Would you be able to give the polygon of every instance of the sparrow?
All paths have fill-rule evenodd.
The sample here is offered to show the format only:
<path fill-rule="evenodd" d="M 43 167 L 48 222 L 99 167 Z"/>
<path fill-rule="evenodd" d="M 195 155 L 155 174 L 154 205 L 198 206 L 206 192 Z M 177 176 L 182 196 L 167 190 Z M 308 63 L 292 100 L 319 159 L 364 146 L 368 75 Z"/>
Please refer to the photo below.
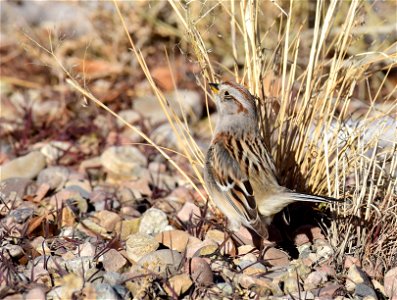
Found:
<path fill-rule="evenodd" d="M 267 227 L 272 221 L 273 217 L 291 203 L 298 201 L 319 202 L 333 202 L 338 200 L 333 198 L 297 193 L 278 183 L 274 161 L 261 135 L 258 125 L 258 113 L 254 96 L 243 86 L 234 82 L 209 83 L 214 94 L 219 117 L 215 127 L 211 143 L 207 152 L 204 171 L 204 179 L 209 193 L 215 204 L 229 220 L 229 228 L 233 231 L 238 231 L 241 225 L 252 230 L 261 237 L 266 239 L 268 235 Z"/>

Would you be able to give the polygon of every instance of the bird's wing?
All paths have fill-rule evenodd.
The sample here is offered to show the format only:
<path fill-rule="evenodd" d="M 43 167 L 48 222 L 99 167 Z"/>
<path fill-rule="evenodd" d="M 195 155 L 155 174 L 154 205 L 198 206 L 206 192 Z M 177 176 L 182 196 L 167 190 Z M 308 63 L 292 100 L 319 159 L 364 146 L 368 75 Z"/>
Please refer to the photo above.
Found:
<path fill-rule="evenodd" d="M 232 153 L 226 149 L 223 143 L 216 143 L 212 145 L 211 153 L 212 151 L 211 168 L 212 178 L 218 189 L 241 218 L 244 224 L 248 225 L 262 237 L 267 237 L 267 232 L 259 215 L 254 193 L 252 186 L 247 174 L 245 174 L 243 169 L 238 164 Z"/>

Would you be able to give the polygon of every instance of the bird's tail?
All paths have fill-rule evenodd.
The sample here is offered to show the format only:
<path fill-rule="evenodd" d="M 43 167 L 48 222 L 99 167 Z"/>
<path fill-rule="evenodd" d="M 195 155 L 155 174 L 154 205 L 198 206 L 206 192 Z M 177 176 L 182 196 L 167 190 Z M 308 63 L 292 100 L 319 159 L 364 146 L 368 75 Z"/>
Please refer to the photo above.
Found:
<path fill-rule="evenodd" d="M 290 196 L 293 200 L 297 201 L 312 202 L 334 203 L 338 203 L 345 202 L 345 199 L 338 199 L 330 197 L 325 196 L 321 196 L 305 194 L 301 193 L 291 192 Z"/>

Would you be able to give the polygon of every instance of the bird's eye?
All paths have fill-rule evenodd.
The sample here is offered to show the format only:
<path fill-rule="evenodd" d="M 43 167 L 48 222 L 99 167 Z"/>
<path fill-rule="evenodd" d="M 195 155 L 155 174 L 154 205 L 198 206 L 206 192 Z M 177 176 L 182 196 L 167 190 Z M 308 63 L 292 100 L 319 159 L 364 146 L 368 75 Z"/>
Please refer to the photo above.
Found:
<path fill-rule="evenodd" d="M 233 95 L 232 97 L 228 91 L 225 91 L 224 94 L 224 98 L 223 96 L 224 100 L 233 100 Z"/>

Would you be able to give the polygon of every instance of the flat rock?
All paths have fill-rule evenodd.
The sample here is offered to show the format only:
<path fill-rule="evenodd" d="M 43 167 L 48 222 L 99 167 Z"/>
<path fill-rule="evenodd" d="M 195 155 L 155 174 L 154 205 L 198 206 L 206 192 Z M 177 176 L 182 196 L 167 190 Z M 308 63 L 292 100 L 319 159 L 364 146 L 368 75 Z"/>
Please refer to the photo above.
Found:
<path fill-rule="evenodd" d="M 298 278 L 297 278 L 296 274 L 290 273 L 288 277 L 284 280 L 284 289 L 283 289 L 286 294 L 298 292 L 303 290 L 300 283 Z"/>
<path fill-rule="evenodd" d="M 99 270 L 96 268 L 96 264 L 94 261 L 94 257 L 77 257 L 69 260 L 65 260 L 61 265 L 62 266 L 69 272 L 73 273 L 83 278 L 88 278 L 96 273 Z"/>
<path fill-rule="evenodd" d="M 12 200 L 16 200 L 16 198 L 20 199 L 27 194 L 33 194 L 36 192 L 37 188 L 36 184 L 31 180 L 26 178 L 18 177 L 14 177 L 16 178 L 9 178 L 1 181 L 0 184 L 0 195 L 4 201 L 8 202 L 8 199 L 11 194 L 13 195 Z"/>
<path fill-rule="evenodd" d="M 93 244 L 89 242 L 86 242 L 82 244 L 78 246 L 78 247 L 75 251 L 76 256 L 78 253 L 79 255 L 80 256 L 89 256 L 87 257 L 93 256 L 91 257 L 95 256 L 96 252 L 96 248 Z"/>
<path fill-rule="evenodd" d="M 138 232 L 140 223 L 140 218 L 132 218 L 134 219 L 127 220 L 123 220 L 121 223 L 120 228 L 120 232 L 118 232 L 118 228 L 116 226 L 116 232 L 119 233 L 120 233 L 121 240 L 127 240 L 130 235 Z"/>
<path fill-rule="evenodd" d="M 172 201 L 173 201 L 184 204 L 193 201 L 193 196 L 191 190 L 185 187 L 178 187 L 172 191 L 167 197 L 167 200 Z"/>
<path fill-rule="evenodd" d="M 176 251 L 167 249 L 161 249 L 147 254 L 140 259 L 135 266 L 132 267 L 132 272 L 136 272 L 139 274 L 147 274 L 148 272 L 152 272 L 160 276 L 164 276 L 167 274 L 175 275 L 181 267 L 182 257 L 180 253 Z"/>
<path fill-rule="evenodd" d="M 47 143 L 42 147 L 40 151 L 41 153 L 49 164 L 54 164 L 64 157 L 64 155 L 69 152 L 73 152 L 77 151 L 76 147 L 70 142 L 62 141 L 52 141 L 48 143 Z"/>
<path fill-rule="evenodd" d="M 165 231 L 160 233 L 156 235 L 155 239 L 160 243 L 164 245 L 170 249 L 175 250 L 179 252 L 181 252 L 185 251 L 185 250 L 188 245 L 190 236 L 187 232 L 180 230 L 171 230 L 169 231 Z"/>
<path fill-rule="evenodd" d="M 284 252 L 276 248 L 271 247 L 265 251 L 264 256 L 264 260 L 272 266 L 286 266 L 289 264 L 289 260 L 288 255 Z"/>
<path fill-rule="evenodd" d="M 106 210 L 102 210 L 104 211 L 100 211 L 95 214 L 95 218 L 97 218 L 99 223 L 103 227 L 109 232 L 111 232 L 115 229 L 116 223 L 117 225 L 120 221 L 121 223 L 121 218 L 117 213 Z"/>
<path fill-rule="evenodd" d="M 314 295 L 320 299 L 334 299 L 338 296 L 347 294 L 345 289 L 342 285 L 335 283 L 328 283 L 323 287 L 316 289 L 312 291 Z"/>
<path fill-rule="evenodd" d="M 136 233 L 129 236 L 126 242 L 126 250 L 128 257 L 132 260 L 136 262 L 140 260 L 143 257 L 150 253 L 154 252 L 159 247 L 159 243 L 156 240 L 156 239 L 148 235 L 140 233 Z"/>
<path fill-rule="evenodd" d="M 238 264 L 238 265 L 245 275 L 258 276 L 266 273 L 267 272 L 267 268 L 265 266 L 258 262 L 254 262 L 250 260 L 241 260 Z"/>
<path fill-rule="evenodd" d="M 180 141 L 180 137 L 179 139 L 178 136 L 183 136 L 183 135 L 182 129 L 178 127 L 176 128 L 177 132 L 175 132 L 173 127 L 168 123 L 165 123 L 159 126 L 151 132 L 150 137 L 153 141 L 155 144 L 160 145 L 167 148 L 176 149 L 179 151 L 183 150 L 183 146 Z"/>
<path fill-rule="evenodd" d="M 110 250 L 106 252 L 103 256 L 103 263 L 104 269 L 108 272 L 119 272 L 124 266 L 127 262 L 127 261 L 118 251 L 114 249 L 110 249 Z"/>
<path fill-rule="evenodd" d="M 196 220 L 200 219 L 201 213 L 199 207 L 198 207 L 194 204 L 190 202 L 186 202 L 178 213 L 177 216 L 182 222 L 187 222 L 191 220 Z"/>
<path fill-rule="evenodd" d="M 90 198 L 90 194 L 92 191 L 91 185 L 89 181 L 85 179 L 72 179 L 68 181 L 67 181 L 65 185 L 65 190 L 75 191 L 79 193 L 83 198 L 88 199 Z"/>
<path fill-rule="evenodd" d="M 372 287 L 372 284 L 358 283 L 355 288 L 355 293 L 354 291 L 355 296 L 359 298 L 359 299 L 372 300 L 377 300 L 378 298 L 376 293 Z"/>
<path fill-rule="evenodd" d="M 46 164 L 45 156 L 38 151 L 34 151 L 24 156 L 19 157 L 1 166 L 0 167 L 0 180 L 4 180 L 9 178 L 18 177 L 27 178 L 32 179 L 38 175 L 41 170 L 45 168 Z"/>
<path fill-rule="evenodd" d="M 315 271 L 311 273 L 310 273 L 306 279 L 304 281 L 304 289 L 307 290 L 311 290 L 316 288 L 320 286 L 326 282 L 328 278 L 326 273 L 319 271 Z"/>
<path fill-rule="evenodd" d="M 10 217 L 12 217 L 15 222 L 20 224 L 25 223 L 28 219 L 34 215 L 35 211 L 36 208 L 34 204 L 25 201 L 17 208 L 10 211 L 8 215 Z"/>

